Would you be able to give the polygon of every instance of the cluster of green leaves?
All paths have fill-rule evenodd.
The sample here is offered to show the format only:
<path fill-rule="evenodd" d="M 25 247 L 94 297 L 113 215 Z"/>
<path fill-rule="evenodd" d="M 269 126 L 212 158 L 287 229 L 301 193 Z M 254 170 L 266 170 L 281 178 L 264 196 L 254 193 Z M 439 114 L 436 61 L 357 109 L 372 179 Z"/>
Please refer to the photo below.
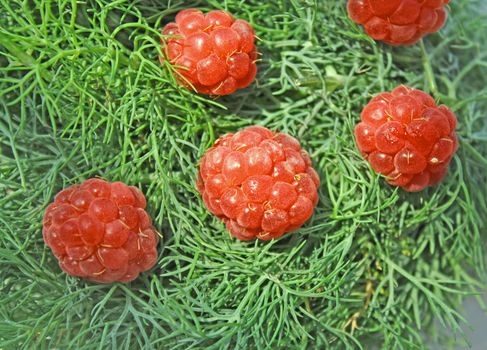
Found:
<path fill-rule="evenodd" d="M 0 349 L 38 348 L 85 349 L 241 349 L 356 348 L 413 349 L 425 347 L 424 331 L 438 338 L 431 326 L 434 317 L 460 337 L 462 317 L 458 310 L 463 296 L 481 289 L 480 276 L 485 276 L 484 248 L 487 211 L 487 17 L 481 14 L 481 0 L 452 2 L 450 23 L 441 32 L 410 48 L 392 48 L 375 43 L 347 18 L 344 1 L 302 0 L 117 1 L 99 0 L 0 0 Z M 310 152 L 322 180 L 320 202 L 311 221 L 298 231 L 274 242 L 240 242 L 229 237 L 223 224 L 206 211 L 194 187 L 200 157 L 219 135 L 253 124 L 259 124 L 295 135 Z M 64 275 L 42 239 L 41 222 L 44 209 L 58 190 L 95 175 L 139 186 L 147 194 L 149 211 L 163 237 L 157 267 L 129 285 L 98 285 Z M 351 136 L 362 107 L 372 95 L 402 83 L 428 91 L 458 114 L 460 147 L 445 183 L 417 194 L 407 194 L 386 184 L 362 159 Z M 177 86 L 170 65 L 160 65 L 160 30 L 181 8 L 225 9 L 250 22 L 256 30 L 261 57 L 257 82 L 250 88 L 216 101 Z"/>

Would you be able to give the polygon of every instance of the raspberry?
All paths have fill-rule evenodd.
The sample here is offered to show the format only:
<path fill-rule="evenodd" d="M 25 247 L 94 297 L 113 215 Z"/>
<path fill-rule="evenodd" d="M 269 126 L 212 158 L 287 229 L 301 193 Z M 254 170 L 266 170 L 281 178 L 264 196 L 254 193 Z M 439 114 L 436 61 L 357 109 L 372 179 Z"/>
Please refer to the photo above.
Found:
<path fill-rule="evenodd" d="M 194 9 L 187 9 L 178 13 L 174 22 L 167 24 L 162 31 L 163 37 L 162 41 L 165 58 L 171 63 L 182 68 L 177 68 L 178 73 L 185 79 L 180 79 L 181 83 L 189 87 L 188 81 L 200 93 L 212 95 L 230 95 L 238 89 L 242 89 L 250 85 L 254 81 L 257 71 L 256 62 L 257 52 L 254 42 L 255 38 L 254 30 L 248 22 L 239 19 L 235 20 L 229 13 L 222 11 L 212 11 L 204 15 L 201 11 Z"/>
<path fill-rule="evenodd" d="M 429 33 L 437 32 L 445 23 L 447 16 L 445 7 L 449 2 L 449 0 L 349 0 L 347 8 L 350 18 L 357 23 L 363 25 L 367 34 L 376 40 L 383 41 L 392 45 L 412 45 Z"/>
<path fill-rule="evenodd" d="M 129 282 L 138 277 L 139 273 L 148 270 L 155 264 L 157 257 L 157 244 L 159 239 L 148 215 L 145 210 L 146 202 L 144 195 L 134 186 L 128 186 L 120 182 L 110 183 L 100 179 L 92 178 L 79 185 L 74 185 L 58 193 L 54 201 L 46 209 L 43 221 L 43 235 L 45 243 L 49 246 L 56 257 L 62 270 L 73 276 L 83 277 L 93 281 L 104 283 L 117 282 Z"/>
<path fill-rule="evenodd" d="M 445 176 L 450 162 L 458 147 L 458 141 L 455 132 L 457 121 L 453 112 L 445 105 L 437 106 L 432 97 L 424 92 L 404 86 L 399 86 L 390 93 L 386 92 L 374 97 L 363 110 L 361 116 L 362 121 L 355 127 L 355 137 L 359 149 L 375 171 L 386 176 L 388 182 L 393 185 L 401 187 L 410 192 L 422 191 L 425 187 L 438 184 Z"/>
<path fill-rule="evenodd" d="M 300 143 L 294 138 L 286 134 L 273 132 L 261 126 L 252 126 L 233 134 L 227 134 L 218 139 L 202 158 L 197 186 L 205 204 L 209 211 L 224 221 L 230 233 L 239 240 L 250 240 L 255 238 L 269 240 L 280 237 L 285 233 L 298 229 L 310 218 L 318 200 L 317 189 L 320 183 L 318 175 L 312 166 L 308 153 L 301 149 Z"/>

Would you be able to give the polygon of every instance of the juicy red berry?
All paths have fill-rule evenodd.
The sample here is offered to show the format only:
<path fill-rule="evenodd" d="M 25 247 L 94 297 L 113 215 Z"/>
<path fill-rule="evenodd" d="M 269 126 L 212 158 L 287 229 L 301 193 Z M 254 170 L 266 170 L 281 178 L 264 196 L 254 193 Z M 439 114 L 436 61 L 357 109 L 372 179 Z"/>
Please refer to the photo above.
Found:
<path fill-rule="evenodd" d="M 306 151 L 302 150 L 299 142 L 288 134 L 275 133 L 263 127 L 253 125 L 234 134 L 227 134 L 218 139 L 212 148 L 208 150 L 201 160 L 197 187 L 208 210 L 225 222 L 228 230 L 235 237 L 241 240 L 261 239 L 268 240 L 280 237 L 285 233 L 298 229 L 310 218 L 318 201 L 317 189 L 320 183 L 318 175 L 311 165 L 311 161 Z"/>
<path fill-rule="evenodd" d="M 103 283 L 120 282 L 129 282 L 138 277 L 139 273 L 148 270 L 156 263 L 158 236 L 145 210 L 146 202 L 144 195 L 135 187 L 126 185 L 120 182 L 109 183 L 103 180 L 94 178 L 86 181 L 79 185 L 72 186 L 60 192 L 46 209 L 43 221 L 43 234 L 44 240 L 58 260 L 62 270 L 71 275 L 86 278 L 90 280 Z"/>
<path fill-rule="evenodd" d="M 171 63 L 177 66 L 177 71 L 184 79 L 179 78 L 181 83 L 189 87 L 188 81 L 199 93 L 215 95 L 228 95 L 251 84 L 255 78 L 257 70 L 255 62 L 257 54 L 255 43 L 255 33 L 249 23 L 243 20 L 235 20 L 229 13 L 222 11 L 212 11 L 204 15 L 201 11 L 194 9 L 187 9 L 178 13 L 175 21 L 166 25 L 162 31 L 163 37 L 162 41 L 165 58 Z"/>
<path fill-rule="evenodd" d="M 449 2 L 449 0 L 348 0 L 348 12 L 351 19 L 357 23 L 363 25 L 367 34 L 376 40 L 383 41 L 392 45 L 411 45 L 415 43 L 425 35 L 438 31 L 445 23 L 447 16 L 445 7 Z"/>
<path fill-rule="evenodd" d="M 433 98 L 424 92 L 401 85 L 391 92 L 382 93 L 375 97 L 371 101 L 363 110 L 361 116 L 361 122 L 355 127 L 355 137 L 359 149 L 375 171 L 386 176 L 388 182 L 393 185 L 402 187 L 407 191 L 414 192 L 423 190 L 426 186 L 433 186 L 441 182 L 447 172 L 447 167 L 458 147 L 458 143 L 455 131 L 458 122 L 453 112 L 447 106 L 437 106 Z"/>

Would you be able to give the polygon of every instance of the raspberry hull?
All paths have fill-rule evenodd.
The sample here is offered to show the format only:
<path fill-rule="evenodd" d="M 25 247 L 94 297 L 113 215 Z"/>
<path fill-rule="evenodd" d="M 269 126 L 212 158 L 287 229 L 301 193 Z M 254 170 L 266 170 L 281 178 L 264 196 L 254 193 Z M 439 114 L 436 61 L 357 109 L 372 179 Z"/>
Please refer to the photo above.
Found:
<path fill-rule="evenodd" d="M 71 275 L 86 278 L 90 280 L 102 283 L 121 282 L 129 282 L 138 277 L 139 273 L 149 269 L 156 263 L 158 236 L 145 209 L 146 203 L 144 195 L 135 187 L 126 185 L 120 182 L 110 183 L 100 179 L 89 179 L 81 184 L 72 186 L 57 194 L 54 201 L 46 209 L 43 221 L 43 235 L 45 243 L 49 246 L 56 257 L 63 271 Z"/>
<path fill-rule="evenodd" d="M 273 132 L 263 127 L 253 126 L 233 134 L 227 134 L 217 140 L 214 145 L 202 158 L 197 186 L 205 204 L 209 211 L 224 221 L 230 233 L 239 240 L 249 240 L 257 238 L 264 240 L 269 240 L 280 237 L 285 233 L 298 229 L 309 219 L 318 201 L 317 189 L 320 183 L 318 175 L 312 167 L 309 156 L 296 139 L 286 134 Z"/>
<path fill-rule="evenodd" d="M 362 112 L 361 121 L 355 128 L 355 136 L 358 147 L 362 154 L 369 162 L 375 171 L 386 176 L 387 181 L 392 185 L 399 186 L 410 192 L 420 191 L 429 186 L 433 186 L 439 183 L 446 175 L 450 161 L 458 148 L 458 141 L 455 132 L 457 120 L 453 112 L 445 105 L 437 106 L 432 97 L 424 92 L 404 86 L 399 86 L 391 92 L 382 93 L 372 99 Z"/>
<path fill-rule="evenodd" d="M 214 95 L 228 95 L 251 84 L 255 78 L 257 70 L 256 63 L 257 54 L 254 42 L 255 38 L 254 30 L 249 23 L 243 20 L 235 20 L 229 13 L 222 11 L 212 11 L 205 15 L 201 11 L 194 9 L 187 9 L 178 13 L 174 22 L 167 24 L 162 31 L 163 37 L 163 51 L 167 60 L 171 63 L 182 68 L 177 68 L 178 73 L 184 78 L 179 81 L 188 87 L 186 80 L 200 93 Z"/>
<path fill-rule="evenodd" d="M 369 36 L 376 40 L 382 41 L 392 45 L 412 45 L 429 33 L 437 32 L 445 23 L 447 16 L 445 7 L 449 2 L 449 0 L 349 0 L 347 8 L 350 18 L 357 23 L 362 25 Z"/>

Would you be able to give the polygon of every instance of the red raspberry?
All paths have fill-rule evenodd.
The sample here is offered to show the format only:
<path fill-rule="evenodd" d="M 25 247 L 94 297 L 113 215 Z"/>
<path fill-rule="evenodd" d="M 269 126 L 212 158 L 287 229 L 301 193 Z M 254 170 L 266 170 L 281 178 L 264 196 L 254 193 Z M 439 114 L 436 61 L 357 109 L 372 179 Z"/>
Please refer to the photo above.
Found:
<path fill-rule="evenodd" d="M 197 186 L 207 208 L 226 223 L 227 228 L 232 235 L 241 240 L 250 240 L 255 238 L 269 240 L 280 237 L 285 233 L 299 228 L 309 219 L 318 201 L 317 189 L 320 183 L 318 175 L 312 167 L 310 158 L 307 152 L 301 149 L 300 143 L 294 138 L 286 134 L 273 132 L 261 126 L 252 126 L 233 134 L 227 134 L 218 139 L 202 158 Z"/>
<path fill-rule="evenodd" d="M 229 13 L 222 11 L 212 11 L 205 15 L 201 11 L 194 9 L 187 9 L 178 13 L 174 22 L 167 24 L 162 31 L 163 36 L 162 43 L 166 58 L 174 65 L 182 67 L 176 70 L 200 93 L 215 95 L 228 95 L 251 84 L 255 78 L 257 70 L 255 62 L 257 57 L 256 49 L 254 44 L 255 36 L 254 31 L 248 22 L 239 19 L 235 20 Z M 182 78 L 181 83 L 189 87 Z"/>
<path fill-rule="evenodd" d="M 422 191 L 425 187 L 438 184 L 445 176 L 450 162 L 458 147 L 458 141 L 455 132 L 457 120 L 453 112 L 445 105 L 437 106 L 432 97 L 424 92 L 404 86 L 399 86 L 390 93 L 384 92 L 373 98 L 363 110 L 361 116 L 362 121 L 355 127 L 355 137 L 359 149 L 375 171 L 386 176 L 389 183 L 401 187 L 410 192 Z"/>
<path fill-rule="evenodd" d="M 117 282 L 129 282 L 138 277 L 139 273 L 148 270 L 155 264 L 157 257 L 157 245 L 159 238 L 145 209 L 146 201 L 144 196 L 135 186 L 128 186 L 120 182 L 110 183 L 100 179 L 92 178 L 79 185 L 74 185 L 58 193 L 54 201 L 46 209 L 43 221 L 43 234 L 44 240 L 58 260 L 62 270 L 73 276 L 83 277 L 93 281 L 104 283 Z"/>
<path fill-rule="evenodd" d="M 392 45 L 411 45 L 415 43 L 425 35 L 438 31 L 444 24 L 446 20 L 447 14 L 444 7 L 449 3 L 449 0 L 348 0 L 348 12 L 351 19 L 357 23 L 363 25 L 367 34 L 376 40 L 383 41 Z"/>

